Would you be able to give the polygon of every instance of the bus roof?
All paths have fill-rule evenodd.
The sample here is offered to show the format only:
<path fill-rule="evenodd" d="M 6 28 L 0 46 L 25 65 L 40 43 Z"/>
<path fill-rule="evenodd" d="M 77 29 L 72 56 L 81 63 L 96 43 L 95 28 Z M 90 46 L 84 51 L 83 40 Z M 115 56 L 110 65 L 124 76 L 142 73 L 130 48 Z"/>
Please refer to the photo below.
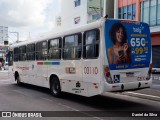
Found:
<path fill-rule="evenodd" d="M 39 37 L 26 41 L 18 43 L 17 43 L 10 45 L 10 48 L 18 47 L 21 46 L 33 43 L 36 43 L 42 41 L 51 39 L 65 36 L 66 35 L 72 34 L 80 32 L 85 31 L 92 29 L 98 28 L 101 27 L 105 20 L 104 18 L 102 19 L 101 19 L 95 22 L 87 24 L 87 25 L 80 26 L 75 28 L 70 29 L 58 32 L 59 33 L 53 33 L 52 35 L 52 33 L 45 35 L 41 37 Z"/>

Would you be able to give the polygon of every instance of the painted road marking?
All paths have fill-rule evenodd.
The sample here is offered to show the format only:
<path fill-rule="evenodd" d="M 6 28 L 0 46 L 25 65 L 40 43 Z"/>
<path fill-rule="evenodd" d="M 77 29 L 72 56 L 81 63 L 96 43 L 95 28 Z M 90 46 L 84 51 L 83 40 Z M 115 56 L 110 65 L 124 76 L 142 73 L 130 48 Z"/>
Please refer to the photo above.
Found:
<path fill-rule="evenodd" d="M 128 93 L 138 95 L 145 96 L 149 97 L 156 98 L 160 99 L 160 97 L 158 96 L 156 96 L 144 94 L 132 92 L 125 92 Z"/>
<path fill-rule="evenodd" d="M 75 111 L 76 111 L 83 114 L 91 117 L 95 119 L 101 120 L 105 120 L 104 119 L 97 117 L 88 113 L 86 113 L 74 108 L 67 105 L 65 105 L 61 103 L 58 104 L 60 105 L 67 108 L 72 110 Z"/>
<path fill-rule="evenodd" d="M 160 85 L 151 85 L 154 86 L 160 86 Z"/>
<path fill-rule="evenodd" d="M 83 114 L 91 117 L 95 119 L 102 120 L 104 120 L 100 118 L 95 116 L 81 111 L 70 106 L 60 103 L 57 104 L 59 105 L 68 109 L 70 109 L 74 111 L 76 111 Z M 51 102 L 56 102 L 57 103 L 57 101 L 50 99 L 42 97 L 40 97 L 41 99 Z"/>
<path fill-rule="evenodd" d="M 9 71 L 2 71 L 4 70 L 0 71 L 0 73 L 6 72 L 7 73 Z"/>
<path fill-rule="evenodd" d="M 17 93 L 21 94 L 28 97 L 33 97 L 31 96 L 30 95 L 18 90 L 11 90 Z"/>
<path fill-rule="evenodd" d="M 6 80 L 0 80 L 0 82 L 11 81 L 10 79 L 3 78 Z"/>
<path fill-rule="evenodd" d="M 41 99 L 51 102 L 56 102 L 56 101 L 46 98 L 42 97 L 40 97 Z"/>

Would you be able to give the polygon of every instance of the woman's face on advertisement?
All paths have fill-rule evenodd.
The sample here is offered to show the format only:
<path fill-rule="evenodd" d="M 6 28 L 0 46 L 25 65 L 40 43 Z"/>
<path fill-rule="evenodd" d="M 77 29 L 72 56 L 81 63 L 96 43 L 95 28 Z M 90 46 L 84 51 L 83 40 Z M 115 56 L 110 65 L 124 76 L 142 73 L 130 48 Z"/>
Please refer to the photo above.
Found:
<path fill-rule="evenodd" d="M 119 28 L 117 32 L 116 30 L 116 38 L 117 42 L 120 42 L 120 44 L 123 40 L 124 36 L 123 29 L 121 28 Z"/>

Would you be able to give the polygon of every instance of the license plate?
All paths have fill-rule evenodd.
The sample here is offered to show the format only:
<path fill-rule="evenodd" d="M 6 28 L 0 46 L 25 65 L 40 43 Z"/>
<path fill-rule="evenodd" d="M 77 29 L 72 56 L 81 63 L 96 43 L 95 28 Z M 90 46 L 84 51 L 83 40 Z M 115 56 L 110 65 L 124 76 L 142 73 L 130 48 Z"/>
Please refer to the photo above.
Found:
<path fill-rule="evenodd" d="M 134 73 L 132 72 L 127 72 L 126 75 L 126 77 L 134 77 Z"/>

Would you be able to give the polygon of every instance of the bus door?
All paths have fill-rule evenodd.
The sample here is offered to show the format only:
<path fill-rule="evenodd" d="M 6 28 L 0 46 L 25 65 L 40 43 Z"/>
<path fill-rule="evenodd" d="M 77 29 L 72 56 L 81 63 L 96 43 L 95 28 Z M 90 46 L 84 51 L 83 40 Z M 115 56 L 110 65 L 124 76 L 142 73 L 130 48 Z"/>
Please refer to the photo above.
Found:
<path fill-rule="evenodd" d="M 28 64 L 25 64 L 26 70 L 25 69 L 26 79 L 27 77 L 26 82 L 33 84 L 35 83 L 35 75 L 36 73 L 34 65 L 35 67 L 34 62 L 35 64 L 35 45 L 33 42 L 32 44 L 28 44 L 26 48 L 26 54 L 27 62 L 26 63 Z"/>
<path fill-rule="evenodd" d="M 8 53 L 8 68 L 9 66 L 8 70 L 10 78 L 13 78 L 13 51 L 11 49 Z"/>
<path fill-rule="evenodd" d="M 83 78 L 82 80 L 82 61 L 81 57 L 82 53 L 82 34 L 80 33 L 76 33 L 76 34 L 65 36 L 64 35 L 63 42 L 63 60 L 60 64 L 60 66 L 63 66 L 64 73 L 62 73 L 62 79 L 65 80 L 61 83 L 65 82 L 66 83 L 61 85 L 63 85 L 62 90 L 77 94 L 83 94 L 83 91 L 85 90 L 81 90 L 81 87 L 83 87 L 82 82 Z"/>
<path fill-rule="evenodd" d="M 47 53 L 48 49 L 47 51 L 48 46 L 47 45 L 47 41 L 42 41 L 44 42 L 38 42 L 36 45 L 36 62 L 34 68 L 36 73 L 34 74 L 36 74 L 35 79 L 35 84 L 38 85 L 42 86 L 44 85 L 44 81 L 48 80 L 47 79 L 48 72 L 47 63 L 47 56 L 48 58 Z"/>

